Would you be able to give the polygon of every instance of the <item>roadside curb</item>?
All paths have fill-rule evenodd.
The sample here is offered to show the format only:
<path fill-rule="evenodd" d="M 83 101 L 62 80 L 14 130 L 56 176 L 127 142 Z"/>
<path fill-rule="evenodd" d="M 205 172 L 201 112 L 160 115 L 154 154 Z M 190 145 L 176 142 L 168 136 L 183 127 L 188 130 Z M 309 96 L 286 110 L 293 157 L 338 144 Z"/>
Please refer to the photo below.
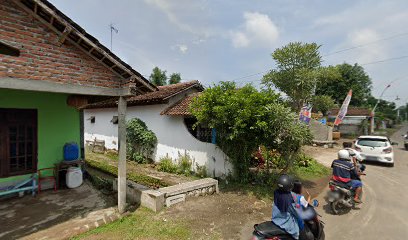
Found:
<path fill-rule="evenodd" d="M 128 215 L 129 215 L 129 212 L 123 213 L 125 214 L 119 214 L 116 209 L 114 213 L 106 214 L 105 214 L 99 218 L 95 221 L 85 224 L 77 230 L 77 235 L 84 233 L 102 226 L 113 222 L 119 220 Z"/>

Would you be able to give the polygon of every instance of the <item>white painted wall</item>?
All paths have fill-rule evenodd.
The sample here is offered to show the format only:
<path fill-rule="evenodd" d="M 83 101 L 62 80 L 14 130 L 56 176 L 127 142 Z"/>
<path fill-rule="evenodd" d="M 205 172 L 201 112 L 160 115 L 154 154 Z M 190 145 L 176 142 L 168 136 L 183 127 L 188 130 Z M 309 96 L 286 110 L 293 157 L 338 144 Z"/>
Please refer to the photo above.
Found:
<path fill-rule="evenodd" d="M 202 142 L 193 137 L 188 131 L 184 123 L 183 117 L 179 116 L 174 116 L 160 115 L 160 112 L 180 99 L 182 96 L 178 96 L 172 99 L 169 104 L 150 105 L 142 106 L 132 106 L 127 108 L 127 120 L 137 117 L 144 121 L 150 130 L 154 132 L 159 140 L 153 157 L 157 163 L 163 157 L 168 156 L 174 159 L 178 158 L 179 154 L 189 154 L 194 162 L 194 168 L 196 163 L 201 166 L 205 165 L 209 175 L 218 177 L 227 175 L 232 169 L 232 165 L 226 160 L 227 156 L 214 144 Z M 84 123 L 85 141 L 94 139 L 105 140 L 105 146 L 109 149 L 118 149 L 117 130 L 118 125 L 111 123 L 112 117 L 118 115 L 116 108 L 107 108 L 103 109 L 84 109 Z M 95 123 L 90 123 L 89 117 L 95 116 Z"/>

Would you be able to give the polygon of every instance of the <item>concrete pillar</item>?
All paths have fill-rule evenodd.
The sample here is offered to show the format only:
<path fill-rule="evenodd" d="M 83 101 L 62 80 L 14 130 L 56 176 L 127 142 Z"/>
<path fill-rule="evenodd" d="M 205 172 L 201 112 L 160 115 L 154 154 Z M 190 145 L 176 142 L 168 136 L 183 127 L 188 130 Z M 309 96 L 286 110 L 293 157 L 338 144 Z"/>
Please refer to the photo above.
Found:
<path fill-rule="evenodd" d="M 372 111 L 371 115 L 370 128 L 370 133 L 369 133 L 370 135 L 374 134 L 375 128 L 375 116 L 374 118 L 375 113 Z"/>
<path fill-rule="evenodd" d="M 118 135 L 119 149 L 118 172 L 118 207 L 119 213 L 124 213 L 126 209 L 126 151 L 126 113 L 127 103 L 123 96 L 120 96 L 118 104 Z"/>

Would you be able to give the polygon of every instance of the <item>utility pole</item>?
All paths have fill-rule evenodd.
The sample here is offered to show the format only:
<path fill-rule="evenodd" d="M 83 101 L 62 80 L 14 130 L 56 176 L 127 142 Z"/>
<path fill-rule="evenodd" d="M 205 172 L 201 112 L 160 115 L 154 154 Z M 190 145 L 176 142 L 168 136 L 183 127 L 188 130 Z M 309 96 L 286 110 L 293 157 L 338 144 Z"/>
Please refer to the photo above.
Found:
<path fill-rule="evenodd" d="M 118 33 L 118 29 L 114 27 L 112 23 L 108 26 L 110 26 L 111 38 L 111 44 L 110 49 L 112 52 L 113 38 L 113 32 L 117 33 L 116 34 Z"/>
<path fill-rule="evenodd" d="M 375 115 L 375 111 L 383 96 L 383 95 L 387 89 L 391 87 L 391 84 L 388 84 L 384 90 L 382 92 L 376 104 L 372 110 L 371 115 L 371 119 L 370 134 L 373 134 L 374 132 L 375 118 L 374 120 Z"/>

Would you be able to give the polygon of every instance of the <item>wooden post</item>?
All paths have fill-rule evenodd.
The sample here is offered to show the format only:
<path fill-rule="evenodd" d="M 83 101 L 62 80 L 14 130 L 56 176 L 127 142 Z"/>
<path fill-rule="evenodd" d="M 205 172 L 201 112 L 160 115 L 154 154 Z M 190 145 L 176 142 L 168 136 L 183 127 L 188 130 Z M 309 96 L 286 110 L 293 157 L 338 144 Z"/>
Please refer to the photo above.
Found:
<path fill-rule="evenodd" d="M 126 179 L 126 113 L 127 103 L 123 96 L 120 95 L 118 105 L 118 130 L 119 150 L 118 173 L 118 207 L 119 213 L 124 213 L 126 208 L 126 190 L 127 186 Z"/>

